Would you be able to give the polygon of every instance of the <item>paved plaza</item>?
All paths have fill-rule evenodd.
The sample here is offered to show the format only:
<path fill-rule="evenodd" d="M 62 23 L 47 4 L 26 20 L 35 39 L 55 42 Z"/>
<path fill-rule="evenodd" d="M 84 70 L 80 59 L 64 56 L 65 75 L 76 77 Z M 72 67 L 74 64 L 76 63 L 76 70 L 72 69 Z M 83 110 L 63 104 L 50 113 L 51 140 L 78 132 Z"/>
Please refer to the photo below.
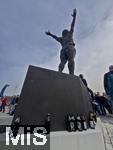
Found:
<path fill-rule="evenodd" d="M 108 116 L 110 115 L 103 117 L 101 117 L 102 123 L 103 135 L 104 139 L 105 147 L 106 150 L 113 150 L 113 115 Z"/>

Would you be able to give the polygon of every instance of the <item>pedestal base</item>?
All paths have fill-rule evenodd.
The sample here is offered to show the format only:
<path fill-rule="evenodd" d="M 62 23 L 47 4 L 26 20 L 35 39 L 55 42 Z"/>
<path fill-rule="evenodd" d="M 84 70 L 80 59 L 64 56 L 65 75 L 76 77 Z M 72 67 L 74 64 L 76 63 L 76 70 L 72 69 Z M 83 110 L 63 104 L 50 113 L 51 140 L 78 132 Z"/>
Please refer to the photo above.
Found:
<path fill-rule="evenodd" d="M 63 131 L 51 132 L 50 135 L 50 139 L 48 135 L 47 137 L 48 141 L 46 145 L 42 146 L 35 146 L 32 141 L 30 146 L 24 145 L 26 146 L 21 146 L 19 143 L 17 146 L 9 145 L 11 146 L 6 146 L 5 143 L 6 138 L 5 137 L 5 132 L 4 134 L 0 134 L 0 148 L 4 150 L 4 149 L 7 150 L 21 150 L 19 149 L 24 150 L 43 150 L 105 150 L 104 145 L 103 137 L 102 135 L 101 122 L 99 118 L 96 127 L 96 129 L 92 130 L 93 129 L 89 129 L 86 131 L 78 132 L 71 132 Z M 31 138 L 32 140 L 32 136 L 35 137 L 32 135 L 31 134 Z M 26 137 L 25 140 L 26 142 Z M 20 139 L 19 142 L 20 144 Z M 50 141 L 50 146 L 49 144 Z M 38 139 L 37 140 L 38 142 Z"/>
<path fill-rule="evenodd" d="M 96 126 L 96 129 L 92 130 L 94 129 L 88 129 L 87 131 L 77 132 L 79 131 L 75 132 L 69 132 L 65 131 L 57 132 L 51 132 L 50 137 L 50 150 L 105 150 L 104 145 L 103 137 L 102 135 L 101 122 L 99 118 Z"/>

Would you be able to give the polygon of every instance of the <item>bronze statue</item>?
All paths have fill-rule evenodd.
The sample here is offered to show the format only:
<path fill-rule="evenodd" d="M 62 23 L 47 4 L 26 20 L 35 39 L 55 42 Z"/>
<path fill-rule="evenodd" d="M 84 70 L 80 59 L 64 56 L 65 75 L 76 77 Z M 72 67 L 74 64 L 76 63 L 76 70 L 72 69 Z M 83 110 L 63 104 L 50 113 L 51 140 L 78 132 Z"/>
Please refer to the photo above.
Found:
<path fill-rule="evenodd" d="M 76 16 L 77 12 L 75 8 L 73 11 L 72 18 L 73 16 L 73 19 L 71 25 L 71 26 L 70 30 L 64 29 L 62 32 L 62 37 L 58 37 L 50 32 L 51 31 L 45 32 L 47 35 L 52 37 L 60 43 L 62 47 L 60 54 L 60 59 L 61 61 L 59 65 L 59 72 L 62 72 L 67 61 L 68 61 L 68 66 L 69 72 L 70 74 L 74 74 L 74 65 L 75 67 L 74 58 L 76 53 L 75 44 L 73 40 L 73 35 L 75 23 Z"/>

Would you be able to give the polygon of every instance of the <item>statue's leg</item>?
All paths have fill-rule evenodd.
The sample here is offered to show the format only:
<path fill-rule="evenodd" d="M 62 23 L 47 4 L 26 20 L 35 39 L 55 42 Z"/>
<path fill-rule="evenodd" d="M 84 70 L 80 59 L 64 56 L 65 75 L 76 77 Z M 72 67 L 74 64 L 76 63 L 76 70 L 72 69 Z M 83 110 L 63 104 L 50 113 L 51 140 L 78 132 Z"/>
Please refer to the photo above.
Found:
<path fill-rule="evenodd" d="M 60 57 L 61 63 L 60 61 L 59 68 L 59 72 L 62 72 L 64 68 L 67 61 L 66 55 L 64 50 L 61 50 Z"/>
<path fill-rule="evenodd" d="M 69 74 L 73 74 L 74 76 L 74 72 L 75 64 L 74 60 L 70 60 L 68 63 Z"/>
<path fill-rule="evenodd" d="M 74 75 L 74 71 L 75 65 L 74 59 L 76 52 L 75 48 L 70 47 L 70 48 L 67 53 L 68 59 L 68 65 L 69 73 Z"/>

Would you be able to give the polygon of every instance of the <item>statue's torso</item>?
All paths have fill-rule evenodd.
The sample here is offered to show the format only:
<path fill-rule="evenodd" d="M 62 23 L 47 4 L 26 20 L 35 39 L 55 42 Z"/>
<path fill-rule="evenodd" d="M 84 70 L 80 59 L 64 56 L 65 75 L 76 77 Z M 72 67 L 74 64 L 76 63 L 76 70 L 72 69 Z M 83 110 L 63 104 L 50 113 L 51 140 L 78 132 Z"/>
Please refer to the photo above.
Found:
<path fill-rule="evenodd" d="M 64 49 L 70 46 L 73 47 L 71 46 L 75 46 L 72 35 L 70 32 L 66 35 L 67 36 L 61 37 L 61 44 L 63 49 Z"/>

